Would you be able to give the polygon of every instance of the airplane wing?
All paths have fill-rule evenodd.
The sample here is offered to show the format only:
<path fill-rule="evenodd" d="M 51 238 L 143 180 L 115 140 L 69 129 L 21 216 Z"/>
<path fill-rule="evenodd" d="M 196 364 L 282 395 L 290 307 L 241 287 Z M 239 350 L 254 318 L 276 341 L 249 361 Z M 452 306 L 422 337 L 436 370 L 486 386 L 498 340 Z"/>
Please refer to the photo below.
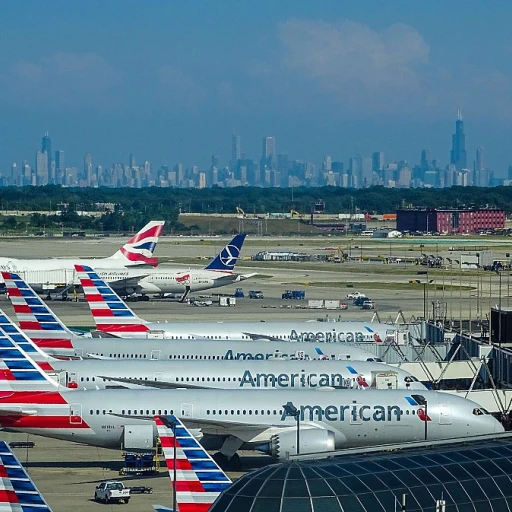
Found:
<path fill-rule="evenodd" d="M 241 333 L 251 338 L 251 340 L 256 341 L 282 341 L 282 339 L 268 335 L 264 334 L 246 332 Z"/>
<path fill-rule="evenodd" d="M 174 383 L 165 381 L 152 381 L 129 378 L 118 377 L 104 376 L 99 375 L 96 377 L 103 379 L 114 382 L 133 384 L 152 388 L 165 389 L 209 389 L 208 387 L 204 386 L 187 383 L 179 382 Z"/>
<path fill-rule="evenodd" d="M 259 274 L 257 273 L 252 273 L 248 274 L 238 274 L 237 278 L 237 282 L 246 280 Z"/>
<path fill-rule="evenodd" d="M 124 287 L 133 287 L 137 285 L 140 280 L 151 275 L 148 273 L 142 273 L 135 275 L 130 275 L 130 276 L 113 279 L 108 281 L 110 286 L 114 289 Z"/>

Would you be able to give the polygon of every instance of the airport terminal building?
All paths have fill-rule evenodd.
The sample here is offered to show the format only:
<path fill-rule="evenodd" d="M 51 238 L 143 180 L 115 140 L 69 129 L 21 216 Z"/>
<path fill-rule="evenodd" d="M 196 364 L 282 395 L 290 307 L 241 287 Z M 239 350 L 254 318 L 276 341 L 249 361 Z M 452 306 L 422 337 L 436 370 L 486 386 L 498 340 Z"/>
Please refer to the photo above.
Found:
<path fill-rule="evenodd" d="M 444 233 L 452 234 L 469 233 L 474 233 L 487 230 L 505 229 L 505 210 L 493 208 L 475 208 L 453 209 L 421 208 L 406 208 L 397 210 L 397 230 L 401 232 Z"/>
<path fill-rule="evenodd" d="M 410 443 L 409 447 L 401 446 L 360 450 L 345 450 L 328 459 L 294 461 L 265 467 L 242 477 L 223 492 L 211 508 L 211 512 L 388 512 L 399 510 L 420 511 L 509 512 L 512 508 L 512 434 L 501 434 L 499 438 L 491 436 L 459 442 Z"/>

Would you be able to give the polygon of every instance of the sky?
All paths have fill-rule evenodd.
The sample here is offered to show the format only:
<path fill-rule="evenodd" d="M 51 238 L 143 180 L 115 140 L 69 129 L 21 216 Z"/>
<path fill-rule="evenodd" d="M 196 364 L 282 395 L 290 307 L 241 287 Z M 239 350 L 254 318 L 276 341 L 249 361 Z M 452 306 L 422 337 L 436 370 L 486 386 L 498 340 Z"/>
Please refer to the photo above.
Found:
<path fill-rule="evenodd" d="M 232 133 L 240 134 L 244 155 L 259 160 L 263 136 L 276 136 L 276 152 L 320 165 L 325 154 L 347 163 L 350 157 L 384 150 L 386 161 L 406 160 L 412 165 L 419 163 L 421 149 L 427 148 L 442 166 L 447 165 L 457 111 L 461 108 L 465 126 L 468 162 L 473 162 L 477 146 L 485 147 L 485 164 L 503 178 L 512 159 L 512 32 L 508 23 L 512 17 L 512 3 L 498 0 L 432 0 L 428 2 L 392 1 L 299 0 L 145 1 L 120 0 L 76 2 L 65 0 L 3 0 L 0 22 L 0 172 L 7 172 L 13 161 L 33 163 L 45 130 L 51 134 L 53 150 L 65 149 L 67 165 L 82 165 L 84 153 L 92 152 L 94 165 L 128 161 L 131 152 L 139 163 L 149 159 L 153 166 L 182 164 L 208 167 L 211 154 L 218 154 L 221 166 L 230 163 Z"/>

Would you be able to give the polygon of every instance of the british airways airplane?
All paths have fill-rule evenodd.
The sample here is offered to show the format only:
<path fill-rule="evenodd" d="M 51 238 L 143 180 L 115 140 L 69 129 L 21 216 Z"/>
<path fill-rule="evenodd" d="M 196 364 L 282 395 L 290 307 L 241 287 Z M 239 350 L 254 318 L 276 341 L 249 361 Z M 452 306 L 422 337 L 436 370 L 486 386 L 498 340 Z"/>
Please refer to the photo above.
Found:
<path fill-rule="evenodd" d="M 182 322 L 178 323 L 156 322 L 149 322 L 138 317 L 104 280 L 90 267 L 83 265 L 74 265 L 98 330 L 120 337 L 140 337 L 151 332 L 157 332 L 167 339 L 188 339 L 192 337 L 198 339 L 223 340 L 263 340 L 301 342 L 344 343 L 401 341 L 396 337 L 402 334 L 409 340 L 409 331 L 402 332 L 387 324 L 372 322 L 246 322 L 202 322 Z"/>
<path fill-rule="evenodd" d="M 21 328 L 34 343 L 47 353 L 56 357 L 86 357 L 98 359 L 163 360 L 208 360 L 241 360 L 296 359 L 305 360 L 320 359 L 374 361 L 382 361 L 368 352 L 361 349 L 354 344 L 335 344 L 315 343 L 292 344 L 281 341 L 241 341 L 216 338 L 215 344 L 204 338 L 196 339 L 191 335 L 170 341 L 166 339 L 108 337 L 104 338 L 93 338 L 78 336 L 69 330 L 27 283 L 16 274 L 9 272 L 2 272 L 9 296 Z"/>
<path fill-rule="evenodd" d="M 155 267 L 158 263 L 158 259 L 152 256 L 159 238 L 162 232 L 165 221 L 151 221 L 145 226 L 115 253 L 111 256 L 106 258 L 86 259 L 75 258 L 71 259 L 52 258 L 42 259 L 24 259 L 8 258 L 4 257 L 0 258 L 0 270 L 15 272 L 26 272 L 46 270 L 73 270 L 75 264 L 80 262 L 87 265 L 94 265 L 101 268 L 144 267 Z"/>
<path fill-rule="evenodd" d="M 149 294 L 159 294 L 174 293 L 182 295 L 182 302 L 192 292 L 202 291 L 232 284 L 249 278 L 255 275 L 254 273 L 245 275 L 233 272 L 242 248 L 246 235 L 238 233 L 204 269 L 188 269 L 184 270 L 172 269 L 149 269 L 143 273 L 128 269 L 105 269 L 98 267 L 97 271 L 99 276 L 108 283 L 121 295 L 141 295 L 145 297 Z M 74 284 L 80 284 L 77 278 Z"/>
<path fill-rule="evenodd" d="M 300 453 L 330 452 L 340 447 L 365 446 L 383 443 L 397 443 L 426 439 L 435 440 L 503 432 L 503 426 L 476 403 L 461 397 L 431 391 L 389 390 L 339 390 L 320 392 L 313 390 L 273 390 L 190 389 L 180 390 L 143 389 L 81 391 L 62 387 L 47 375 L 17 343 L 19 334 L 4 313 L 0 310 L 0 424 L 4 428 L 97 446 L 131 449 L 134 445 L 145 446 L 154 441 L 157 434 L 153 419 L 157 415 L 173 415 L 202 435 L 202 444 L 216 444 L 220 449 L 219 460 L 233 460 L 238 449 L 256 449 L 280 459 L 300 448 Z M 300 420 L 300 446 L 296 446 L 296 415 Z"/>

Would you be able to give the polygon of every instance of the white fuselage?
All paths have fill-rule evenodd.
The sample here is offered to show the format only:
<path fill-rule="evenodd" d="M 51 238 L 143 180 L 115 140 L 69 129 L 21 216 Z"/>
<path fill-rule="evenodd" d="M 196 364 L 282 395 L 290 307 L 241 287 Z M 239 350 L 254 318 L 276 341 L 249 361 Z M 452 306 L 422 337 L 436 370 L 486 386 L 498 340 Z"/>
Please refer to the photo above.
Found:
<path fill-rule="evenodd" d="M 202 291 L 234 283 L 239 280 L 239 275 L 228 271 L 217 271 L 201 269 L 147 269 L 142 277 L 136 277 L 142 273 L 128 269 L 113 271 L 96 269 L 97 274 L 115 290 L 119 295 L 128 295 L 133 293 L 142 294 L 159 294 L 172 293 L 183 294 L 188 290 L 192 292 Z M 78 278 L 74 284 L 79 284 Z"/>
<path fill-rule="evenodd" d="M 398 329 L 393 325 L 375 322 L 346 321 L 332 322 L 304 321 L 272 321 L 268 322 L 150 322 L 146 324 L 148 329 L 160 334 L 167 339 L 180 339 L 201 338 L 213 340 L 236 340 L 267 339 L 296 342 L 342 343 L 365 342 L 384 342 L 395 341 Z M 131 333 L 119 333 L 120 337 Z M 132 335 L 140 337 L 141 333 L 139 332 Z M 408 334 L 406 330 L 403 334 Z"/>
<path fill-rule="evenodd" d="M 379 360 L 376 356 L 352 344 L 341 344 L 305 343 L 301 344 L 278 341 L 260 341 L 200 340 L 191 339 L 185 340 L 142 339 L 122 338 L 82 338 L 78 337 L 71 340 L 44 343 L 42 349 L 50 355 L 67 357 L 71 356 L 82 357 L 94 356 L 100 358 L 146 360 L 256 360 L 281 359 L 316 359 L 367 360 Z"/>
<path fill-rule="evenodd" d="M 125 434 L 136 431 L 138 425 L 146 425 L 146 431 L 140 434 L 144 439 L 151 431 L 156 438 L 153 415 L 175 414 L 190 428 L 199 429 L 203 435 L 224 438 L 233 435 L 244 443 L 261 443 L 269 441 L 273 435 L 296 430 L 295 418 L 286 415 L 283 406 L 292 403 L 300 412 L 301 429 L 317 429 L 319 433 L 328 430 L 334 434 L 336 447 L 371 446 L 382 442 L 397 443 L 425 439 L 425 407 L 418 405 L 419 393 L 428 406 L 427 438 L 433 440 L 503 432 L 503 426 L 489 414 L 474 415 L 478 405 L 461 397 L 429 391 L 385 390 L 337 390 L 320 392 L 312 390 L 293 391 L 289 390 L 226 390 L 212 389 L 190 390 L 153 390 L 114 390 L 51 392 L 21 396 L 18 404 L 15 395 L 0 400 L 0 409 L 31 411 L 26 415 L 2 413 L 1 423 L 3 427 L 55 438 L 114 448 L 124 445 Z"/>
<path fill-rule="evenodd" d="M 93 390 L 120 387 L 137 389 L 143 386 L 169 389 L 183 387 L 196 388 L 247 389 L 265 388 L 270 389 L 309 389 L 336 388 L 359 389 L 407 389 L 426 390 L 425 386 L 408 372 L 379 362 L 328 360 L 288 360 L 273 359 L 261 361 L 253 360 L 228 361 L 186 360 L 137 360 L 85 360 L 55 361 L 51 363 L 60 384 L 72 388 Z"/>
<path fill-rule="evenodd" d="M 73 258 L 27 259 L 5 258 L 0 258 L 0 270 L 19 273 L 22 278 L 26 272 L 49 271 L 60 271 L 64 270 L 70 272 L 70 276 L 74 275 L 74 264 L 90 266 L 94 268 L 99 266 L 104 269 L 121 269 L 124 267 L 135 267 L 141 265 L 140 261 L 136 261 L 132 262 L 126 258 L 101 258 L 87 259 Z M 72 284 L 71 280 L 65 284 Z"/>

